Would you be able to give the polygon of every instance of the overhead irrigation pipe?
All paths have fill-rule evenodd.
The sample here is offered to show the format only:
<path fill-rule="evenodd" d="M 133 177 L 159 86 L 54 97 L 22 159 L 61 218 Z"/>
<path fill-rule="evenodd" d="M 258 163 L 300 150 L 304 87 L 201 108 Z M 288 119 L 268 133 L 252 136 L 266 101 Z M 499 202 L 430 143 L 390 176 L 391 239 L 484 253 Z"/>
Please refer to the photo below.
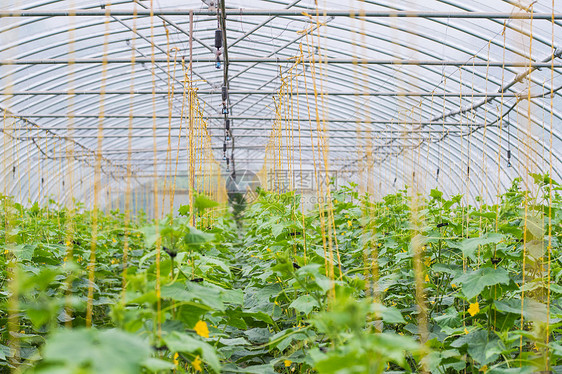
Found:
<path fill-rule="evenodd" d="M 167 148 L 155 148 L 157 149 L 151 148 L 135 148 L 130 151 L 130 153 L 139 154 L 139 153 L 156 152 L 183 152 L 187 150 L 184 148 L 172 148 L 171 150 Z M 129 150 L 118 150 L 112 149 L 114 150 L 107 150 L 103 151 L 103 154 L 106 155 L 129 154 Z M 253 146 L 256 150 L 261 151 L 264 149 L 265 145 L 266 144 L 258 146 Z M 350 146 L 346 145 L 347 152 L 349 155 L 349 147 Z M 394 145 L 389 146 L 399 148 L 399 145 Z M 215 150 L 221 147 L 214 147 Z M 293 150 L 297 150 L 299 148 L 293 148 Z"/>
<path fill-rule="evenodd" d="M 459 109 L 450 111 L 447 113 L 433 117 L 430 121 L 437 121 L 453 116 L 466 113 L 466 112 L 471 111 L 480 107 L 492 101 L 498 97 L 497 95 L 493 96 L 487 97 L 480 101 Z M 499 97 L 502 97 L 501 93 L 505 92 L 516 84 L 520 82 L 524 79 L 535 70 L 539 68 L 532 65 L 527 65 L 528 69 L 525 71 L 519 74 L 506 84 L 498 88 L 497 93 L 500 93 Z M 550 55 L 540 61 L 541 64 L 546 64 L 548 68 L 548 66 L 553 66 L 552 60 L 553 60 L 562 56 L 562 48 L 556 48 L 553 54 Z"/>
<path fill-rule="evenodd" d="M 498 88 L 497 92 L 493 95 L 488 96 L 476 103 L 454 110 L 448 112 L 441 115 L 437 115 L 430 119 L 428 124 L 419 124 L 423 127 L 434 124 L 438 125 L 438 121 L 443 121 L 447 118 L 468 112 L 476 109 L 494 100 L 498 97 L 505 97 L 505 92 L 516 84 L 520 82 L 535 70 L 539 68 L 529 64 L 527 70 L 519 74 L 506 84 Z M 540 64 L 545 64 L 552 68 L 554 65 L 553 60 L 562 56 L 562 48 L 555 48 L 554 52 L 540 61 Z M 475 126 L 471 123 L 471 127 L 476 128 L 471 133 L 483 127 L 487 127 L 487 125 L 483 126 Z M 519 95 L 517 98 L 517 102 L 526 96 Z M 497 122 L 504 117 L 506 113 L 500 117 L 495 121 L 493 123 Z M 540 96 L 547 96 L 550 92 L 548 94 L 544 93 Z M 562 87 L 552 91 L 552 94 Z M 447 136 L 443 136 L 440 140 L 441 141 Z M 509 109 L 510 112 L 516 105 Z M 423 143 L 423 140 L 420 144 L 420 147 Z M 535 98 L 532 95 L 531 98 Z"/>
<path fill-rule="evenodd" d="M 389 91 L 357 92 L 349 91 L 339 92 L 335 91 L 331 92 L 326 92 L 320 91 L 316 93 L 325 96 L 381 96 L 414 97 L 433 97 L 437 98 L 444 97 L 488 97 L 525 98 L 529 95 L 523 93 L 474 92 L 437 92 Z M 78 96 L 87 95 L 98 95 L 102 94 L 107 95 L 154 95 L 167 95 L 171 94 L 178 95 L 182 95 L 184 91 L 166 91 L 158 90 L 154 91 L 148 90 L 136 90 L 130 91 L 126 90 L 82 91 L 77 90 L 73 91 L 50 90 L 46 91 L 13 91 L 5 93 L 4 96 L 24 96 L 65 95 L 74 95 Z M 277 91 L 257 90 L 238 90 L 234 91 L 228 91 L 228 95 L 263 95 L 267 96 L 277 94 Z M 220 92 L 224 95 L 224 91 L 212 90 L 197 90 L 197 95 L 214 95 Z M 314 92 L 303 92 L 299 91 L 298 95 L 315 95 Z M 532 98 L 545 96 L 541 94 L 533 94 Z M 297 91 L 289 94 L 297 95 Z"/>
<path fill-rule="evenodd" d="M 236 173 L 234 153 L 235 147 L 235 141 L 232 130 L 233 120 L 228 116 L 232 115 L 231 110 L 229 91 L 229 67 L 230 61 L 228 53 L 228 44 L 226 22 L 226 11 L 225 0 L 219 0 L 219 7 L 217 7 L 218 25 L 219 26 L 217 31 L 221 39 L 222 51 L 224 56 L 223 73 L 223 84 L 221 88 L 222 103 L 223 107 L 222 112 L 224 116 L 224 134 L 225 136 L 223 144 L 223 156 L 226 162 L 226 171 L 230 172 L 230 164 L 232 164 L 231 178 L 236 181 Z M 230 141 L 230 156 L 226 156 L 227 142 Z"/>
<path fill-rule="evenodd" d="M 6 114 L 6 118 L 11 118 L 22 121 L 33 127 L 31 129 L 44 132 L 45 135 L 41 136 L 37 136 L 21 137 L 6 133 L 5 129 L 0 129 L 0 132 L 17 140 L 32 140 L 43 138 L 48 139 L 55 139 L 72 143 L 79 148 L 97 158 L 98 152 L 87 147 L 77 141 L 72 137 L 58 134 L 50 129 L 42 127 L 29 119 L 21 116 L 16 116 L 8 109 L 0 107 L 0 110 Z M 101 156 L 101 160 L 114 167 L 121 167 L 121 166 L 113 164 L 111 160 L 105 157 Z M 76 158 L 77 161 L 85 161 Z M 133 171 L 133 176 L 135 175 L 135 171 Z M 33 143 L 37 146 L 37 145 L 33 140 Z"/>
<path fill-rule="evenodd" d="M 408 135 L 408 134 L 423 133 L 428 133 L 443 134 L 443 129 L 422 129 L 418 130 L 402 129 L 374 129 L 364 128 L 360 129 L 354 128 L 345 129 L 341 128 L 330 128 L 326 130 L 330 133 L 370 133 L 374 131 L 386 134 L 394 133 Z M 3 130 L 24 131 L 43 131 L 46 129 L 60 131 L 68 130 L 68 127 L 64 126 L 58 126 L 56 127 L 50 127 L 43 129 L 19 127 L 4 127 Z M 271 131 L 271 128 L 267 127 L 242 127 L 237 129 L 241 131 Z M 99 127 L 87 126 L 78 126 L 71 129 L 75 132 L 80 131 L 95 131 L 99 130 Z M 106 126 L 102 128 L 105 131 L 126 130 L 130 127 L 119 126 Z M 153 130 L 153 126 L 134 126 L 132 130 Z M 185 129 L 185 127 L 175 126 L 168 126 L 165 128 L 159 128 L 162 130 L 178 130 Z M 466 135 L 466 130 L 458 129 L 447 129 L 447 133 L 461 132 Z M 207 126 L 206 130 L 223 130 L 225 127 L 213 126 Z M 304 132 L 309 132 L 316 133 L 317 129 L 308 129 L 304 128 L 299 131 Z M 295 135 L 282 135 L 292 137 Z"/>
<path fill-rule="evenodd" d="M 156 15 L 156 16 L 182 33 L 192 40 L 197 42 L 198 43 L 202 46 L 206 48 L 210 51 L 212 51 L 212 48 L 210 47 L 198 38 L 194 36 L 192 31 L 192 27 L 190 24 L 190 32 L 188 33 L 184 30 L 177 24 L 171 20 L 162 16 L 158 15 Z M 142 2 L 138 0 L 133 0 L 136 4 L 146 9 L 150 10 L 150 7 L 144 4 L 142 4 Z M 190 18 L 192 15 L 192 13 L 190 13 Z"/>
<path fill-rule="evenodd" d="M 329 17 L 377 18 L 436 18 L 459 19 L 524 19 L 543 20 L 562 19 L 562 13 L 532 13 L 492 12 L 440 12 L 406 11 L 383 11 L 324 9 L 247 9 L 242 8 L 238 9 L 227 9 L 222 13 L 226 16 L 257 16 L 261 17 L 282 16 L 286 17 L 307 16 L 311 14 L 318 14 Z M 113 16 L 188 16 L 192 13 L 196 16 L 216 16 L 216 11 L 205 9 L 151 9 L 125 10 L 121 9 L 109 10 L 73 9 L 33 10 L 16 9 L 12 10 L 0 10 L 0 18 L 5 17 L 48 17 L 71 16 L 83 16 L 90 17 L 95 16 L 104 17 L 108 15 Z"/>
<path fill-rule="evenodd" d="M 149 114 L 135 114 L 132 116 L 128 114 L 116 114 L 68 113 L 59 114 L 45 113 L 24 113 L 15 113 L 10 117 L 43 118 L 51 119 L 58 118 L 66 118 L 70 117 L 77 118 L 92 118 L 99 119 L 100 117 L 104 118 L 127 119 L 131 118 L 144 119 L 160 118 L 166 119 L 171 117 L 165 114 L 159 114 L 155 115 Z M 484 123 L 459 123 L 459 121 L 441 122 L 419 121 L 402 121 L 390 119 L 388 120 L 370 120 L 362 118 L 349 118 L 345 119 L 335 118 L 322 119 L 323 122 L 332 123 L 353 123 L 395 125 L 436 125 L 440 126 L 444 125 L 455 126 L 463 125 L 480 126 L 484 126 Z M 244 116 L 230 116 L 230 119 L 249 121 L 275 121 L 275 117 L 261 116 Z M 206 116 L 205 119 L 212 120 L 219 120 L 224 118 L 221 116 Z M 179 116 L 177 115 L 170 118 L 185 118 L 186 116 Z"/>
<path fill-rule="evenodd" d="M 473 67 L 503 67 L 547 68 L 562 68 L 562 64 L 553 64 L 549 63 L 544 60 L 540 62 L 518 62 L 488 61 L 482 60 L 478 61 L 432 60 L 385 59 L 339 58 L 306 58 L 301 61 L 307 63 L 371 65 L 425 66 L 464 66 L 468 68 Z M 54 59 L 4 59 L 0 60 L 0 65 L 27 65 L 58 64 L 62 65 L 75 64 L 129 64 L 133 63 L 132 58 L 96 58 L 66 59 L 56 58 Z M 292 64 L 296 61 L 292 58 L 252 57 L 246 58 L 236 58 L 228 60 L 230 64 L 247 63 L 257 63 Z M 140 64 L 155 63 L 168 63 L 170 58 L 135 58 L 134 63 Z M 217 57 L 197 57 L 192 60 L 193 63 L 216 63 Z"/>
<path fill-rule="evenodd" d="M 403 134 L 396 136 L 381 136 L 379 133 L 368 135 L 370 136 L 360 135 L 344 136 L 338 135 L 333 137 L 327 136 L 326 138 L 330 140 L 351 139 L 389 140 L 387 139 L 398 140 L 430 140 L 431 138 L 427 136 L 421 136 L 413 137 L 408 133 Z M 166 138 L 170 136 L 174 138 L 181 137 L 182 133 L 176 133 L 172 134 L 166 133 L 161 133 L 157 134 L 137 134 L 131 135 L 131 138 Z M 72 135 L 58 135 L 71 139 L 97 139 L 98 135 L 87 135 L 76 134 Z M 245 138 L 269 138 L 270 134 L 240 134 L 236 137 Z M 14 139 L 37 139 L 42 138 L 45 136 L 23 135 L 14 135 Z M 109 134 L 103 136 L 103 139 L 116 138 L 128 139 L 130 137 L 126 134 L 120 135 Z M 314 136 L 302 135 L 301 138 L 309 139 L 312 138 L 318 138 L 318 136 Z M 298 136 L 285 135 L 281 135 L 282 138 L 298 138 Z M 441 136 L 442 133 L 435 132 L 433 133 Z"/>

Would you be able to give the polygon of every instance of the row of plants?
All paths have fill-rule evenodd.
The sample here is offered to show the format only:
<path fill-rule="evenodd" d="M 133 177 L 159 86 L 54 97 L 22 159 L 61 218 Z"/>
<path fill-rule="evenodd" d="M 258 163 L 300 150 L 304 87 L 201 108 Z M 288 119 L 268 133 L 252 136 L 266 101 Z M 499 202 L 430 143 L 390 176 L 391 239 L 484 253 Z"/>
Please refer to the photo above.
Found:
<path fill-rule="evenodd" d="M 352 185 L 333 191 L 329 203 L 304 212 L 300 195 L 259 190 L 257 199 L 234 217 L 228 209 L 199 194 L 192 209 L 183 206 L 177 214 L 154 222 L 140 216 L 131 221 L 121 212 L 91 212 L 78 205 L 71 209 L 55 205 L 25 207 L 2 197 L 2 242 L 0 312 L 0 371 L 39 373 L 302 373 L 463 372 L 522 373 L 562 371 L 561 319 L 562 261 L 560 249 L 562 209 L 561 187 L 546 175 L 533 175 L 534 185 L 522 190 L 519 178 L 494 204 L 465 204 L 462 195 L 447 197 L 435 189 L 426 198 L 404 189 L 375 202 Z"/>

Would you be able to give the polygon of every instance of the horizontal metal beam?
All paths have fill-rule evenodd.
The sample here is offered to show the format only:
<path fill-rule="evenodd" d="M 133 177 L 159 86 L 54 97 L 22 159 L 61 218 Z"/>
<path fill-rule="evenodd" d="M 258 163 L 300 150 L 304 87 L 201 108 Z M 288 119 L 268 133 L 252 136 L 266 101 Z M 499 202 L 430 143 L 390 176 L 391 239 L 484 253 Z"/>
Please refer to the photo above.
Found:
<path fill-rule="evenodd" d="M 353 147 L 354 149 L 361 148 L 367 149 L 372 148 L 383 148 L 386 150 L 391 147 L 410 148 L 414 148 L 419 146 L 417 145 L 391 144 L 354 144 Z M 282 151 L 282 155 L 289 150 L 297 151 L 300 149 L 310 149 L 321 152 L 323 149 L 315 145 L 304 145 L 300 146 L 288 146 L 283 147 Z M 234 150 L 252 150 L 265 151 L 267 144 L 261 145 L 237 145 Z M 350 145 L 327 145 L 327 151 L 330 152 L 334 149 L 340 150 L 343 152 L 350 153 L 354 152 L 349 150 Z M 211 149 L 214 150 L 221 150 L 224 148 L 221 146 L 212 146 Z M 182 151 L 188 151 L 187 147 L 186 149 L 182 149 Z M 94 158 L 96 156 L 89 156 Z M 171 149 L 170 152 L 174 152 Z M 104 154 L 106 152 L 101 152 Z"/>
<path fill-rule="evenodd" d="M 371 120 L 368 118 L 354 118 L 348 119 L 326 118 L 320 118 L 320 121 L 328 123 L 353 123 L 374 124 L 397 125 L 426 125 L 465 126 L 484 127 L 486 123 L 469 123 L 471 122 L 459 123 L 458 121 L 440 122 L 416 121 L 384 120 Z M 77 113 L 71 114 L 67 113 L 61 114 L 39 113 L 19 113 L 8 116 L 12 118 L 21 118 L 23 121 L 27 118 L 41 118 L 45 119 L 68 118 L 99 118 L 101 114 L 81 113 Z M 134 114 L 133 116 L 126 114 L 104 114 L 100 118 L 124 119 L 134 118 L 139 119 L 161 119 L 176 118 L 174 119 L 187 118 L 175 115 L 170 117 L 164 114 L 154 116 L 149 114 L 143 115 Z M 275 121 L 275 118 L 266 116 L 228 116 L 232 120 L 257 121 Z M 206 116 L 203 120 L 224 120 L 224 116 Z M 310 119 L 300 118 L 301 123 L 306 122 Z M 316 122 L 316 119 L 313 118 L 309 121 Z"/>
<path fill-rule="evenodd" d="M 402 91 L 372 91 L 367 92 L 363 91 L 331 92 L 293 92 L 282 92 L 286 95 L 315 95 L 342 96 L 393 96 L 416 97 L 514 97 L 526 98 L 528 93 L 505 93 L 491 92 L 487 93 L 483 92 L 424 92 Z M 171 94 L 183 96 L 184 92 L 179 90 L 169 91 L 159 90 L 155 91 L 147 90 L 137 90 L 133 91 L 121 90 L 91 91 L 69 91 L 51 90 L 49 91 L 6 91 L 3 96 L 34 96 L 57 95 L 74 95 L 78 96 L 85 95 L 99 95 L 103 94 L 108 95 L 150 95 L 154 94 L 159 95 L 167 95 Z M 229 95 L 278 95 L 279 91 L 256 90 L 254 91 L 229 91 Z M 210 95 L 221 94 L 221 91 L 215 90 L 197 90 L 197 94 Z"/>
<path fill-rule="evenodd" d="M 158 159 L 142 157 L 144 158 L 133 158 L 130 160 L 127 158 L 112 158 L 111 160 L 115 162 L 126 163 L 130 162 L 135 163 L 136 161 L 169 162 L 175 163 L 176 159 L 175 155 L 172 159 L 168 154 L 165 158 L 161 158 L 165 155 L 160 155 Z M 70 155 L 64 155 L 59 156 L 49 157 L 42 157 L 30 158 L 34 160 L 59 159 L 67 159 L 75 156 L 74 154 Z M 335 157 L 330 159 L 331 162 L 347 162 L 351 161 L 349 157 Z M 245 162 L 256 161 L 256 158 L 246 158 L 236 157 L 235 162 Z M 224 161 L 220 159 L 218 160 L 214 158 L 207 158 L 203 157 L 203 162 L 218 161 Z M 189 155 L 183 155 L 176 158 L 181 161 L 189 160 Z M 317 161 L 314 157 L 303 157 L 302 160 L 305 161 Z M 300 157 L 295 160 L 301 160 Z M 297 166 L 295 169 L 300 170 Z"/>
<path fill-rule="evenodd" d="M 305 59 L 300 62 L 307 64 L 315 63 L 316 64 L 344 64 L 367 65 L 387 65 L 410 66 L 462 66 L 471 67 L 475 66 L 480 67 L 507 67 L 562 68 L 562 64 L 558 63 L 519 61 L 489 61 L 481 60 L 477 61 L 465 60 L 460 61 L 454 60 L 398 60 L 394 59 L 390 60 L 374 59 L 348 58 L 327 58 L 323 59 L 316 58 L 312 59 Z M 134 61 L 130 58 L 95 58 L 73 59 L 4 59 L 0 60 L 0 65 L 59 65 L 82 64 L 129 64 L 168 63 L 171 59 L 158 57 L 159 58 L 136 58 Z M 282 64 L 295 63 L 295 59 L 291 58 L 229 58 L 229 64 L 248 63 L 265 63 Z M 216 62 L 216 58 L 196 58 L 191 62 L 196 63 L 204 63 L 208 64 Z"/>
<path fill-rule="evenodd" d="M 225 9 L 225 16 L 285 16 L 289 17 L 298 16 L 318 15 L 327 17 L 384 18 L 404 17 L 413 18 L 438 18 L 503 19 L 542 19 L 547 20 L 562 19 L 562 13 L 531 13 L 523 12 L 519 13 L 505 12 L 440 12 L 406 11 L 379 11 L 340 9 L 250 9 L 239 8 L 241 9 Z M 41 10 L 25 10 L 21 9 L 7 10 L 0 10 L 0 17 L 46 17 L 69 16 L 176 16 L 188 16 L 192 14 L 196 16 L 205 16 L 216 17 L 216 11 L 207 9 L 132 9 L 128 10 L 118 9 L 111 9 L 108 5 L 107 9 L 63 9 Z"/>
<path fill-rule="evenodd" d="M 104 156 L 109 155 L 127 154 L 148 153 L 170 152 L 187 151 L 187 148 L 157 148 L 132 148 L 131 150 L 125 149 L 108 149 L 101 152 Z M 391 144 L 383 147 L 387 149 L 394 148 L 401 148 L 404 146 Z M 87 156 L 91 154 L 80 152 L 74 152 L 73 155 L 77 156 Z M 256 150 L 264 150 L 265 145 L 257 146 Z M 348 154 L 353 153 L 353 152 L 349 150 L 349 146 L 341 146 L 346 148 Z M 245 148 L 250 146 L 240 147 L 236 146 L 236 149 Z M 222 147 L 217 147 L 220 148 L 222 151 Z M 410 146 L 406 146 L 407 149 Z"/>
<path fill-rule="evenodd" d="M 335 132 L 354 133 L 361 133 L 377 131 L 379 133 L 434 133 L 441 134 L 444 132 L 440 129 L 436 129 L 432 130 L 428 129 L 370 129 L 366 128 L 358 129 L 345 129 L 338 128 L 334 129 L 327 129 L 327 132 L 331 133 Z M 11 127 L 0 128 L 1 130 L 24 131 L 43 131 L 47 130 L 52 131 L 98 131 L 99 127 L 89 127 L 73 126 L 70 130 L 69 127 L 57 127 L 35 128 L 19 127 L 15 128 Z M 274 129 L 270 127 L 232 127 L 232 131 L 273 131 Z M 129 127 L 103 127 L 102 131 L 128 131 Z M 161 131 L 170 129 L 173 130 L 180 130 L 179 126 L 175 125 L 171 127 L 160 126 L 156 129 Z M 136 126 L 131 129 L 132 131 L 145 130 L 153 130 L 153 127 L 149 126 L 140 127 Z M 224 127 L 211 126 L 207 126 L 206 130 L 224 130 Z M 299 129 L 293 128 L 291 129 L 283 129 L 283 133 L 290 131 L 294 134 L 298 133 Z M 300 132 L 311 132 L 316 133 L 317 129 L 301 129 Z M 463 131 L 458 129 L 447 130 L 445 133 L 456 132 Z M 182 126 L 182 129 L 187 130 L 188 126 Z M 122 135 L 127 138 L 127 132 Z"/>
<path fill-rule="evenodd" d="M 432 140 L 427 137 L 409 137 L 407 133 L 403 134 L 406 136 L 378 136 L 382 132 L 377 132 L 370 136 L 359 136 L 355 135 L 351 136 L 332 136 L 326 135 L 326 140 L 349 139 L 361 139 L 384 140 Z M 173 139 L 186 137 L 186 134 L 176 134 L 158 133 L 156 134 L 135 134 L 131 135 L 130 138 L 175 138 Z M 97 139 L 99 135 L 83 135 L 75 134 L 71 135 L 65 134 L 57 134 L 57 135 L 66 139 Z M 278 135 L 262 134 L 236 134 L 235 138 L 276 138 Z M 20 140 L 33 139 L 52 139 L 52 136 L 38 135 L 27 135 L 13 136 Z M 105 135 L 101 134 L 101 139 L 128 139 L 129 137 L 127 134 L 119 135 Z M 311 137 L 316 139 L 319 136 L 306 135 L 302 135 L 301 138 L 310 139 Z M 288 134 L 280 136 L 285 138 L 287 137 L 298 138 L 298 134 L 290 136 Z"/>

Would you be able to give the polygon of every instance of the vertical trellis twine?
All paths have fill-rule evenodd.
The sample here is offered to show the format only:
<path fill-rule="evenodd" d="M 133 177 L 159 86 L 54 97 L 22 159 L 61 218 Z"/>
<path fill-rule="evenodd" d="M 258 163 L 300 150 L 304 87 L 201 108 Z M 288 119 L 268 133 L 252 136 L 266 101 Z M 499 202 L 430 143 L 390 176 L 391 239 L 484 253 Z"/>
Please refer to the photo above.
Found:
<path fill-rule="evenodd" d="M 550 370 L 549 351 L 550 329 L 550 313 L 551 291 L 551 271 L 552 249 L 552 234 L 553 226 L 552 217 L 553 211 L 552 207 L 553 201 L 553 195 L 552 191 L 553 187 L 553 183 L 552 179 L 553 175 L 553 142 L 554 110 L 554 56 L 555 52 L 554 43 L 555 28 L 554 17 L 554 0 L 552 0 L 552 6 L 551 33 L 552 37 L 551 42 L 551 50 L 552 56 L 551 60 L 550 79 L 550 120 L 549 143 L 549 186 L 548 209 L 548 234 L 547 257 L 547 292 L 546 315 L 545 364 L 545 371 Z"/>
<path fill-rule="evenodd" d="M 155 244 L 156 248 L 156 287 L 157 304 L 156 323 L 154 324 L 158 338 L 161 339 L 162 329 L 161 325 L 162 321 L 161 300 L 161 259 L 162 241 L 160 235 L 159 218 L 160 218 L 158 193 L 159 195 L 159 177 L 158 168 L 159 164 L 158 159 L 157 138 L 156 134 L 157 130 L 156 105 L 156 84 L 155 43 L 154 39 L 155 35 L 154 30 L 154 0 L 150 0 L 150 38 L 151 50 L 150 54 L 151 60 L 152 105 L 152 122 L 153 144 L 153 192 L 152 196 L 153 204 L 153 213 L 155 220 L 155 228 L 157 240 Z"/>
<path fill-rule="evenodd" d="M 127 270 L 130 241 L 131 208 L 132 180 L 132 142 L 134 118 L 134 111 L 135 97 L 134 93 L 135 87 L 136 59 L 135 46 L 136 48 L 137 12 L 137 3 L 134 3 L 133 28 L 131 43 L 131 73 L 129 89 L 129 113 L 127 139 L 127 159 L 126 174 L 125 207 L 125 225 L 123 249 L 122 269 L 122 284 L 121 303 L 125 302 L 127 279 Z M 134 211 L 137 213 L 136 198 Z"/>
<path fill-rule="evenodd" d="M 93 308 L 94 288 L 96 259 L 97 239 L 99 228 L 99 201 L 101 185 L 101 166 L 103 146 L 103 130 L 105 114 L 105 91 L 106 87 L 109 47 L 108 49 L 110 30 L 109 32 L 110 18 L 110 4 L 107 4 L 104 25 L 105 30 L 104 33 L 103 56 L 101 84 L 99 105 L 100 105 L 98 122 L 97 139 L 97 146 L 95 164 L 95 170 L 93 192 L 92 230 L 90 250 L 90 255 L 88 265 L 88 290 L 86 316 L 86 326 L 91 328 L 93 321 Z"/>
<path fill-rule="evenodd" d="M 64 242 L 66 246 L 66 253 L 64 261 L 65 267 L 69 261 L 73 262 L 74 238 L 75 223 L 74 218 L 75 210 L 73 198 L 74 198 L 74 183 L 73 179 L 74 167 L 74 142 L 66 142 L 66 159 L 69 164 L 68 170 L 66 174 L 66 180 L 69 191 L 69 196 L 66 205 L 65 239 Z M 69 112 L 67 131 L 69 137 L 72 138 L 74 134 L 74 94 L 74 62 L 72 61 L 75 51 L 75 17 L 72 12 L 69 16 L 69 40 L 68 44 L 69 50 L 69 58 L 70 62 L 68 66 L 69 88 L 68 104 Z M 65 283 L 65 324 L 68 328 L 72 326 L 71 289 L 72 275 L 67 273 Z M 74 1 L 71 1 L 71 8 L 74 9 Z"/>

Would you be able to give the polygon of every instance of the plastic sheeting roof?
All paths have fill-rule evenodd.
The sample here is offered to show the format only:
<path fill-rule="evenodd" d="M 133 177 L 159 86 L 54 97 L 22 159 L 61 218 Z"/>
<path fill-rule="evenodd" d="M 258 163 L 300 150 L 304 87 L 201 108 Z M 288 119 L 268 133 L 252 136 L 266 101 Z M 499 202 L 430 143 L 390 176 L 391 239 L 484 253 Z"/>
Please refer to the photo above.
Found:
<path fill-rule="evenodd" d="M 439 187 L 449 193 L 481 194 L 492 199 L 498 187 L 505 188 L 515 176 L 552 169 L 555 180 L 562 181 L 561 49 L 562 39 L 561 19 L 521 19 L 446 17 L 367 17 L 323 16 L 320 11 L 320 48 L 314 51 L 329 60 L 345 60 L 349 63 L 325 63 L 319 84 L 326 94 L 322 113 L 328 122 L 330 170 L 352 173 L 351 179 L 358 178 L 361 154 L 366 144 L 375 144 L 374 181 L 385 192 L 411 183 L 413 170 L 422 188 Z M 51 195 L 59 199 L 69 196 L 68 182 L 81 185 L 73 194 L 85 199 L 94 182 L 93 153 L 98 147 L 99 112 L 104 110 L 102 185 L 122 188 L 127 159 L 129 108 L 135 113 L 132 161 L 136 184 L 154 173 L 153 149 L 166 150 L 168 145 L 169 83 L 181 92 L 183 75 L 180 65 L 168 68 L 166 50 L 174 47 L 179 57 L 189 55 L 189 16 L 170 15 L 150 17 L 115 16 L 39 17 L 0 17 L 0 60 L 30 61 L 0 67 L 1 108 L 24 119 L 14 123 L 23 128 L 3 137 L 2 178 L 6 193 L 14 194 L 21 200 L 37 200 Z M 265 149 L 273 124 L 273 95 L 281 85 L 279 73 L 287 70 L 307 37 L 300 31 L 315 24 L 307 15 L 287 13 L 281 16 L 229 15 L 226 22 L 228 45 L 231 111 L 237 169 L 258 171 L 262 167 Z M 223 128 L 221 97 L 223 70 L 217 70 L 212 62 L 217 16 L 199 14 L 210 0 L 154 0 L 154 9 L 194 9 L 193 71 L 218 163 L 222 161 Z M 552 1 L 530 1 L 471 0 L 361 1 L 320 1 L 319 8 L 389 12 L 408 11 L 449 13 L 482 12 L 509 14 L 558 14 L 562 8 L 552 9 Z M 0 10 L 25 9 L 31 11 L 73 9 L 102 10 L 103 1 L 65 0 L 18 1 L 2 0 Z M 226 1 L 227 9 L 299 10 L 314 15 L 312 0 Z M 100 62 L 105 48 L 109 59 L 150 59 L 153 51 L 157 62 L 153 73 L 151 63 L 108 63 L 106 69 Z M 302 132 L 303 168 L 314 168 L 309 132 Z M 89 64 L 41 64 L 39 59 L 93 59 Z M 530 84 L 526 74 L 528 61 L 552 63 L 555 69 L 541 65 L 530 74 L 531 104 L 526 100 Z M 178 127 L 181 108 L 180 95 L 174 95 L 172 127 Z M 113 1 L 110 10 L 133 10 L 134 1 Z M 74 111 L 91 117 L 74 117 L 74 134 L 68 134 L 69 119 L 64 114 Z M 77 159 L 71 162 L 63 156 L 68 144 L 74 144 Z M 185 172 L 187 152 L 184 138 L 180 144 L 180 161 Z M 153 107 L 157 116 L 158 137 L 152 138 Z M 357 129 L 372 129 L 368 141 L 357 136 Z M 310 118 L 306 105 L 292 117 Z M 166 173 L 165 162 L 160 162 L 156 171 L 160 176 Z M 34 124 L 50 131 L 23 131 Z M 390 64 L 388 60 L 412 61 L 420 64 Z M 70 90 L 89 92 L 71 97 L 63 92 Z M 137 9 L 149 8 L 149 1 L 141 1 Z M 98 93 L 104 86 L 107 91 L 102 102 Z M 138 94 L 128 95 L 132 81 Z M 511 154 L 511 167 L 507 166 L 508 149 Z"/>

